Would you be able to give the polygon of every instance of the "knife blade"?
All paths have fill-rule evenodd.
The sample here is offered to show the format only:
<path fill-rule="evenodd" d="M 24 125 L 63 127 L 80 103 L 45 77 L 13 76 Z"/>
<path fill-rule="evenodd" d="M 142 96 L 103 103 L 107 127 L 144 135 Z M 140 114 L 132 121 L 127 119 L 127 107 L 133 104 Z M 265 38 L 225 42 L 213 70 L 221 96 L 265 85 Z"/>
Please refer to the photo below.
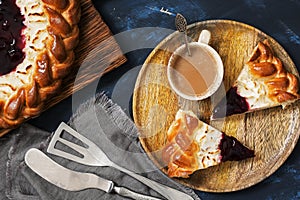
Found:
<path fill-rule="evenodd" d="M 41 151 L 35 148 L 31 148 L 26 152 L 25 157 L 25 163 L 37 174 L 49 182 L 63 189 L 71 191 L 78 191 L 83 190 L 89 188 L 96 188 L 104 191 L 108 193 L 113 191 L 119 194 L 119 195 L 139 200 L 160 200 L 157 198 L 140 194 L 132 191 L 123 187 L 116 187 L 113 182 L 100 177 L 94 174 L 90 173 L 84 173 L 70 170 L 60 165 L 51 159 Z"/>

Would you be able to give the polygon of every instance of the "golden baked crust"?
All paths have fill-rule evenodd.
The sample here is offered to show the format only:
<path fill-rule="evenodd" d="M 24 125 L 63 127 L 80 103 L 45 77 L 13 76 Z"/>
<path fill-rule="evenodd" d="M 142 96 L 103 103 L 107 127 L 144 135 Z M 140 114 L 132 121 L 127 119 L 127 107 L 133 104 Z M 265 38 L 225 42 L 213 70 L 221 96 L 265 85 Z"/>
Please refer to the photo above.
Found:
<path fill-rule="evenodd" d="M 197 170 L 207 168 L 219 164 L 221 161 L 221 151 L 219 148 L 219 144 L 222 138 L 222 133 L 206 124 L 200 121 L 193 112 L 189 111 L 179 110 L 176 115 L 175 119 L 169 128 L 167 134 L 167 141 L 165 146 L 162 151 L 162 158 L 163 162 L 167 165 L 168 169 L 167 173 L 169 177 L 178 177 L 187 178 L 193 173 Z"/>
<path fill-rule="evenodd" d="M 179 118 L 174 121 L 170 127 L 168 131 L 167 138 L 167 143 L 164 148 L 162 152 L 162 158 L 164 162 L 168 167 L 167 173 L 169 177 L 179 177 L 188 178 L 190 174 L 191 174 L 199 168 L 197 157 L 196 153 L 200 150 L 198 144 L 194 140 L 194 130 L 198 125 L 198 120 L 195 118 L 187 115 L 188 118 L 184 117 Z M 188 123 L 190 118 L 192 123 Z"/>
<path fill-rule="evenodd" d="M 79 29 L 77 25 L 80 19 L 80 2 L 77 0 L 17 0 L 15 4 L 19 4 L 21 11 L 25 18 L 25 22 L 26 27 L 24 32 L 28 46 L 25 50 L 25 58 L 29 54 L 23 71 L 17 68 L 16 72 L 12 72 L 1 79 L 0 88 L 1 95 L 0 102 L 0 136 L 7 132 L 5 130 L 13 128 L 21 123 L 27 118 L 38 115 L 43 109 L 44 103 L 48 98 L 56 93 L 59 89 L 63 78 L 71 71 L 74 58 L 74 49 L 78 43 L 79 39 Z M 46 30 L 38 30 L 40 36 L 31 35 L 30 24 L 32 19 L 35 23 L 46 24 Z M 8 83 L 3 83 L 4 78 L 15 80 Z M 35 42 L 44 44 L 39 47 L 34 46 Z M 19 83 L 14 86 L 14 81 Z M 42 41 L 38 40 L 42 37 Z M 35 58 L 29 58 L 30 56 Z"/>
<path fill-rule="evenodd" d="M 167 174 L 170 177 L 175 177 L 188 178 L 193 173 L 198 170 L 218 165 L 222 162 L 231 161 L 238 161 L 253 157 L 254 157 L 254 151 L 247 148 L 235 138 L 231 136 L 228 136 L 224 133 L 199 120 L 195 114 L 191 111 L 178 110 L 174 120 L 168 130 L 166 143 L 162 151 L 161 157 L 164 164 L 168 167 Z"/>
<path fill-rule="evenodd" d="M 286 71 L 280 59 L 275 56 L 274 55 L 269 44 L 267 40 L 262 41 L 264 42 L 259 42 L 253 52 L 247 64 L 249 66 L 251 74 L 256 77 L 263 79 L 264 83 L 267 85 L 269 98 L 275 102 L 280 103 L 299 99 L 300 95 L 298 93 L 299 89 L 299 85 L 298 80 L 296 76 Z"/>
<path fill-rule="evenodd" d="M 258 43 L 248 61 L 244 65 L 240 73 L 234 83 L 226 93 L 226 96 L 222 98 L 220 102 L 214 107 L 213 112 L 212 119 L 216 119 L 237 114 L 248 113 L 253 111 L 266 109 L 278 106 L 284 107 L 293 103 L 300 98 L 299 89 L 299 80 L 295 75 L 287 71 L 282 62 L 273 52 L 267 40 Z"/>

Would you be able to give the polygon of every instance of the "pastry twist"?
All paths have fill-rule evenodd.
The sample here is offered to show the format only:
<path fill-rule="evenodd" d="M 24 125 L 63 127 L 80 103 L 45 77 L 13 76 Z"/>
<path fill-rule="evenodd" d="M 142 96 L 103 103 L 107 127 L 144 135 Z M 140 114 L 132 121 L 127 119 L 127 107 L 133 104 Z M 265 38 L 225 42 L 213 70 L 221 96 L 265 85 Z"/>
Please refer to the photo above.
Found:
<path fill-rule="evenodd" d="M 63 79 L 72 69 L 72 64 L 75 58 L 73 49 L 77 46 L 79 39 L 79 29 L 77 25 L 79 23 L 81 12 L 79 0 L 39 0 L 39 5 L 42 4 L 42 12 L 38 15 L 45 15 L 47 20 L 47 31 L 46 29 L 47 39 L 43 41 L 45 44 L 45 48 L 41 49 L 36 49 L 37 55 L 34 62 L 28 68 L 27 73 L 31 75 L 29 83 L 24 83 L 22 87 L 17 88 L 6 101 L 0 99 L 0 110 L 1 114 L 0 119 L 0 136 L 3 135 L 6 129 L 11 129 L 18 125 L 30 117 L 38 115 L 43 109 L 45 100 L 54 95 L 59 89 Z"/>
<path fill-rule="evenodd" d="M 286 71 L 280 59 L 275 56 L 274 55 L 267 40 L 262 41 L 264 42 L 259 42 L 249 60 L 247 64 L 250 68 L 250 72 L 256 77 L 262 79 L 265 83 L 267 85 L 269 98 L 276 102 L 280 103 L 288 101 L 292 101 L 298 99 L 300 96 L 298 93 L 299 85 L 298 80 L 296 76 Z"/>

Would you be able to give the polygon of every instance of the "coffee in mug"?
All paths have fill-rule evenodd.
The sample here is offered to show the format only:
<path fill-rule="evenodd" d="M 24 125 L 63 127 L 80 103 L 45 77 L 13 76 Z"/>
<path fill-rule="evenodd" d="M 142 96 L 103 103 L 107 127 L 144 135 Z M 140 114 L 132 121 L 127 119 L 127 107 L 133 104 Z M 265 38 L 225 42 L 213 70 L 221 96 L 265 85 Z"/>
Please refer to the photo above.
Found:
<path fill-rule="evenodd" d="M 198 42 L 193 42 L 189 43 L 189 47 L 191 52 L 191 56 L 189 56 L 185 45 L 180 46 L 172 55 L 169 61 L 167 71 L 168 79 L 170 84 L 172 88 L 176 93 L 184 98 L 191 100 L 201 100 L 207 98 L 217 91 L 222 81 L 223 77 L 223 64 L 221 59 L 219 55 L 212 47 L 208 45 L 210 38 L 210 32 L 206 30 L 203 30 L 200 35 Z"/>

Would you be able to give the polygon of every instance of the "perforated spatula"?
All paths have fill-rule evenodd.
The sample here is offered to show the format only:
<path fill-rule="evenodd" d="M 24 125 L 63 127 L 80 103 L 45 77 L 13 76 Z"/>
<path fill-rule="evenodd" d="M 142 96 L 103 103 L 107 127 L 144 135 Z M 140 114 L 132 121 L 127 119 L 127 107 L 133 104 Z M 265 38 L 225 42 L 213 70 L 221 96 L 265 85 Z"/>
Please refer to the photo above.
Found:
<path fill-rule="evenodd" d="M 83 136 L 63 122 L 62 122 L 55 132 L 51 140 L 47 149 L 47 152 L 82 164 L 92 166 L 107 166 L 112 167 L 121 171 L 131 176 L 154 190 L 163 196 L 170 200 L 193 200 L 193 198 L 185 193 L 174 189 L 167 186 L 159 183 L 137 174 L 118 165 L 112 162 L 100 148 L 95 144 Z M 67 140 L 61 137 L 63 132 L 67 132 L 80 141 L 86 145 L 82 146 Z M 81 157 L 67 152 L 57 148 L 56 145 L 59 142 L 73 149 L 77 152 L 82 155 Z"/>

